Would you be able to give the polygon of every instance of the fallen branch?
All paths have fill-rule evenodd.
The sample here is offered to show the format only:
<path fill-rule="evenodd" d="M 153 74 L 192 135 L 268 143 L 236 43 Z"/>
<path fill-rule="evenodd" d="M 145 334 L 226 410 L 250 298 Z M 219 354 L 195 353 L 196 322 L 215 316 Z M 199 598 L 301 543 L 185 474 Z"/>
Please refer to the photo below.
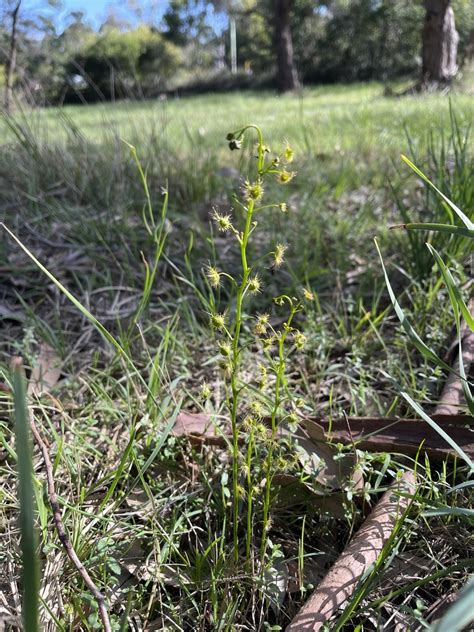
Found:
<path fill-rule="evenodd" d="M 409 456 L 415 456 L 422 445 L 422 452 L 427 454 L 431 459 L 443 459 L 456 454 L 452 448 L 442 440 L 437 432 L 420 419 L 406 419 L 367 417 L 349 417 L 345 419 L 333 419 L 332 423 L 322 417 L 314 421 L 323 427 L 329 440 L 333 442 L 348 445 L 355 443 L 358 449 L 375 452 L 395 452 Z M 463 450 L 468 455 L 474 458 L 474 420 L 473 416 L 456 414 L 444 415 L 437 414 L 432 417 L 436 422 Z"/>
<path fill-rule="evenodd" d="M 361 576 L 377 559 L 398 521 L 409 505 L 416 488 L 415 477 L 412 472 L 405 472 L 401 479 L 396 481 L 382 497 L 362 526 L 309 599 L 303 606 L 286 629 L 286 632 L 311 632 L 320 630 L 331 617 L 353 594 Z"/>
<path fill-rule="evenodd" d="M 437 432 L 420 419 L 406 419 L 371 417 L 345 417 L 330 421 L 326 418 L 306 418 L 302 420 L 303 427 L 306 422 L 320 429 L 320 436 L 311 438 L 320 449 L 327 453 L 323 455 L 327 458 L 330 448 L 325 444 L 326 439 L 335 444 L 355 445 L 362 450 L 377 452 L 395 452 L 409 456 L 416 456 L 420 448 L 432 459 L 444 459 L 457 454 L 448 444 L 444 444 Z M 178 416 L 172 434 L 177 437 L 184 437 L 196 444 L 218 445 L 223 448 L 230 439 L 229 424 L 224 422 L 218 432 L 210 416 L 205 413 L 190 413 L 183 411 Z M 440 427 L 451 436 L 467 455 L 474 457 L 474 417 L 466 415 L 435 415 L 434 418 Z"/>
<path fill-rule="evenodd" d="M 435 415 L 456 415 L 464 399 L 462 383 L 459 375 L 460 359 L 458 353 L 452 366 L 453 370 L 449 375 L 444 385 L 439 402 L 435 410 Z M 465 325 L 464 330 L 461 334 L 462 340 L 462 357 L 466 375 L 469 375 L 470 368 L 474 361 L 474 333 Z M 468 305 L 470 313 L 474 316 L 474 299 L 471 298 Z M 453 349 L 457 348 L 458 342 L 458 336 L 451 345 Z"/>

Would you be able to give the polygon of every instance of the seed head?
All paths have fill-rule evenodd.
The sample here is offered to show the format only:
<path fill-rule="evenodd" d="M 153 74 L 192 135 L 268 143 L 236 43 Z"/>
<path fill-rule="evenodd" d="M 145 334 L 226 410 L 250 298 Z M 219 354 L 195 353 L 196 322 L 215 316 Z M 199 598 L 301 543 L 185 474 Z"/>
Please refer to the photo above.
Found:
<path fill-rule="evenodd" d="M 276 247 L 274 254 L 274 262 L 273 264 L 275 268 L 276 268 L 280 267 L 283 263 L 284 259 L 284 255 L 287 249 L 287 245 L 286 245 L 279 243 Z"/>

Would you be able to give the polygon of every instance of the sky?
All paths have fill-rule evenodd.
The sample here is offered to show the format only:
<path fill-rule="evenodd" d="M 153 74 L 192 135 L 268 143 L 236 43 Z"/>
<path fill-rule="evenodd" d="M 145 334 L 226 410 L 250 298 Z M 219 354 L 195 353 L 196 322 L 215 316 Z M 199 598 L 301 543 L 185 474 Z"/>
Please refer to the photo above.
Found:
<path fill-rule="evenodd" d="M 127 0 L 60 0 L 60 4 L 61 8 L 52 10 L 47 13 L 53 17 L 57 27 L 61 31 L 68 23 L 68 15 L 74 11 L 81 11 L 84 15 L 84 21 L 88 23 L 93 27 L 97 29 L 104 22 L 111 10 L 120 18 L 132 22 L 137 19 L 135 14 L 129 9 Z M 152 16 L 158 20 L 164 12 L 168 4 L 168 0 L 155 0 L 151 3 L 145 0 L 134 0 L 133 2 L 136 6 L 147 9 L 152 4 L 155 8 Z M 47 1 L 43 0 L 27 0 L 26 4 L 33 9 L 40 4 L 47 7 Z"/>

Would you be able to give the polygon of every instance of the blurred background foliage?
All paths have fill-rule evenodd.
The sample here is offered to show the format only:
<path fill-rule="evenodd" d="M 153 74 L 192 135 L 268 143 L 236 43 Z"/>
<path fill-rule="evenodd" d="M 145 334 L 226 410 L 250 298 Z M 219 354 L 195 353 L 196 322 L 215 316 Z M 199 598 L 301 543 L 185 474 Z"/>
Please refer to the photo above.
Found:
<path fill-rule="evenodd" d="M 59 27 L 55 14 L 60 5 L 36 3 L 34 9 L 21 7 L 18 23 L 18 48 L 15 75 L 15 94 L 37 104 L 152 97 L 174 90 L 256 87 L 273 85 L 276 71 L 275 36 L 274 28 L 276 0 L 170 0 L 164 13 L 153 9 L 153 2 L 129 4 L 126 20 L 111 8 L 107 17 L 99 27 L 91 25 L 82 12 L 71 12 Z M 420 36 L 423 24 L 424 8 L 422 1 L 390 0 L 333 0 L 322 2 L 311 0 L 290 0 L 290 17 L 295 61 L 299 77 L 304 83 L 370 80 L 389 80 L 418 72 L 421 62 Z M 460 40 L 458 56 L 461 67 L 472 55 L 474 30 L 474 4 L 469 0 L 452 0 Z M 4 0 L 2 25 L 0 29 L 0 66 L 7 64 L 11 31 L 9 2 Z M 236 30 L 237 73 L 231 74 L 229 25 L 233 22 Z"/>

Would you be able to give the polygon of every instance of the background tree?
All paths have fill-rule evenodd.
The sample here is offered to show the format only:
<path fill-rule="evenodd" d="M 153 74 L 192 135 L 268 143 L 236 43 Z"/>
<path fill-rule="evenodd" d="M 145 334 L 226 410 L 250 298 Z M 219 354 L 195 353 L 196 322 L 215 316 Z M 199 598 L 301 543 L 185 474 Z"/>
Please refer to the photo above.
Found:
<path fill-rule="evenodd" d="M 293 0 L 274 0 L 275 45 L 277 64 L 277 85 L 280 92 L 292 91 L 299 87 L 299 81 L 295 63 L 291 24 L 291 13 L 293 5 Z"/>
<path fill-rule="evenodd" d="M 458 70 L 457 57 L 459 38 L 455 25 L 454 13 L 450 0 L 424 0 L 424 5 L 426 9 L 422 40 L 422 86 L 424 87 L 450 81 L 455 77 Z"/>
<path fill-rule="evenodd" d="M 8 54 L 5 66 L 5 93 L 4 106 L 6 111 L 10 112 L 13 95 L 13 87 L 17 56 L 18 34 L 18 19 L 22 0 L 14 0 L 11 2 L 7 2 L 6 11 L 6 16 L 11 20 L 11 25 L 9 39 Z"/>

